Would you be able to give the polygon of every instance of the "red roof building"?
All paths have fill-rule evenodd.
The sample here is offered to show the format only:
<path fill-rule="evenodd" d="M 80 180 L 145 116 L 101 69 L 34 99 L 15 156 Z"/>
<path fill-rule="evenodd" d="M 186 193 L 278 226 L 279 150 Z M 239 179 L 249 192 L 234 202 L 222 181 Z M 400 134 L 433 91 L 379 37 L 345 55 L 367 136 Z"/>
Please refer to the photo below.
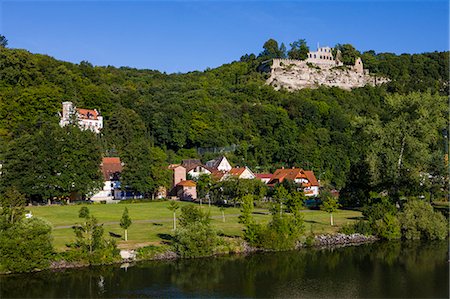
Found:
<path fill-rule="evenodd" d="M 300 168 L 294 168 L 286 169 L 282 168 L 276 170 L 272 176 L 268 183 L 269 186 L 274 186 L 275 184 L 282 183 L 285 179 L 290 180 L 296 183 L 302 187 L 304 192 L 306 196 L 317 196 L 319 193 L 319 184 L 315 176 L 313 171 L 306 171 Z"/>

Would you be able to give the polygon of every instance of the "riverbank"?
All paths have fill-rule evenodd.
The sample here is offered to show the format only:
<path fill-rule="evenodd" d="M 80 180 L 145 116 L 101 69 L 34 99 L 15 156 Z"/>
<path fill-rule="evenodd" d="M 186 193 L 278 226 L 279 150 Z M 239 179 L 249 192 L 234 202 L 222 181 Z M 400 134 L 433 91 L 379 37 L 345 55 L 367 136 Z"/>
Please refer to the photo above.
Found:
<path fill-rule="evenodd" d="M 121 259 L 109 264 L 97 264 L 93 265 L 77 262 L 57 261 L 53 261 L 48 269 L 53 270 L 61 270 L 75 268 L 80 268 L 94 266 L 118 264 L 127 264 L 145 261 L 159 261 L 166 260 L 185 259 L 172 250 L 170 246 L 161 247 L 159 246 L 149 246 L 134 250 L 120 250 Z M 379 240 L 376 236 L 367 236 L 360 234 L 347 235 L 339 233 L 337 234 L 327 234 L 314 236 L 313 242 L 299 242 L 295 249 L 290 251 L 296 251 L 308 248 L 338 248 L 348 246 L 355 246 L 375 242 Z M 213 254 L 208 256 L 202 256 L 197 258 L 204 258 L 214 256 L 237 255 L 247 255 L 259 252 L 276 252 L 276 250 L 271 250 L 263 248 L 257 248 L 251 246 L 241 238 L 232 238 L 232 241 L 228 240 L 227 246 L 223 246 Z"/>

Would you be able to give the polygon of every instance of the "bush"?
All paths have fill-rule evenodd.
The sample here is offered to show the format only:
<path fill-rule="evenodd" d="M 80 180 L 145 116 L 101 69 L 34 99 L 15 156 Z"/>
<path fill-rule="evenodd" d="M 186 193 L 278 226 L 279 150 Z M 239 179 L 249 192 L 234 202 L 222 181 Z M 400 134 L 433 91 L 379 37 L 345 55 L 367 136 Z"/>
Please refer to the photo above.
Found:
<path fill-rule="evenodd" d="M 371 223 L 367 221 L 363 220 L 360 220 L 356 222 L 351 224 L 347 224 L 342 227 L 339 232 L 349 235 L 357 233 L 360 234 L 368 236 L 374 234 Z"/>
<path fill-rule="evenodd" d="M 178 230 L 177 231 L 174 237 L 174 249 L 180 256 L 185 257 L 199 257 L 212 255 L 214 252 L 214 250 L 218 243 L 217 236 L 216 232 L 208 225 L 198 222 L 187 227 L 184 227 Z"/>
<path fill-rule="evenodd" d="M 50 224 L 44 220 L 39 218 L 34 217 L 30 219 L 25 219 L 4 230 L 0 231 L 0 265 L 4 270 L 14 272 L 28 272 L 34 270 L 47 268 L 53 255 L 52 239 L 51 234 L 52 229 Z"/>
<path fill-rule="evenodd" d="M 211 227 L 209 214 L 204 213 L 197 207 L 191 205 L 182 207 L 179 222 L 181 228 L 176 231 L 174 238 L 174 243 L 173 243 L 175 251 L 182 257 L 199 257 L 212 255 L 218 243 L 218 239 L 216 231 Z"/>
<path fill-rule="evenodd" d="M 294 249 L 297 243 L 300 239 L 304 230 L 303 221 L 298 221 L 294 216 L 285 214 L 281 216 L 274 214 L 273 219 L 265 228 L 261 228 L 258 236 L 261 247 L 276 250 L 287 250 Z"/>
<path fill-rule="evenodd" d="M 399 218 L 401 225 L 402 236 L 407 239 L 427 239 L 432 240 L 437 239 L 442 240 L 448 237 L 448 225 L 444 216 L 440 212 L 435 212 L 430 204 L 426 202 L 417 200 L 412 200 L 405 204 L 403 212 L 400 213 Z"/>
<path fill-rule="evenodd" d="M 395 205 L 390 202 L 387 198 L 383 198 L 380 202 L 365 206 L 363 209 L 363 216 L 370 221 L 375 221 L 383 218 L 388 213 L 395 216 L 397 213 L 397 209 Z"/>
<path fill-rule="evenodd" d="M 402 236 L 401 235 L 400 223 L 397 217 L 389 213 L 386 213 L 382 219 L 380 219 L 376 220 L 373 225 L 374 227 L 375 234 L 379 237 L 383 239 L 389 240 L 398 239 Z"/>

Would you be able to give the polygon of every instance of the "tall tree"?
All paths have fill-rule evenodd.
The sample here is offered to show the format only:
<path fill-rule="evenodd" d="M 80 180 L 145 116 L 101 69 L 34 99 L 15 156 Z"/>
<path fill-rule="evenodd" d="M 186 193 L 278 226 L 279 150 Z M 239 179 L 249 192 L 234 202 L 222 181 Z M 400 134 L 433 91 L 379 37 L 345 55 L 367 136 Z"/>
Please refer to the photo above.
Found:
<path fill-rule="evenodd" d="M 399 196 L 399 191 L 408 194 L 422 194 L 426 189 L 429 176 L 443 176 L 443 173 L 436 173 L 440 168 L 433 167 L 436 156 L 432 153 L 436 151 L 441 153 L 439 160 L 444 164 L 444 158 L 442 142 L 442 131 L 448 124 L 446 117 L 446 98 L 428 93 L 413 93 L 408 95 L 402 95 L 396 94 L 387 96 L 385 103 L 387 114 L 382 118 L 370 119 L 360 119 L 364 124 L 364 131 L 369 142 L 368 151 L 366 157 L 372 186 L 376 187 L 380 190 L 386 190 L 395 198 Z"/>
<path fill-rule="evenodd" d="M 288 52 L 288 57 L 291 59 L 295 59 L 304 60 L 308 58 L 309 48 L 307 44 L 305 39 L 300 39 L 290 44 L 291 48 Z"/>
<path fill-rule="evenodd" d="M 355 62 L 356 58 L 360 57 L 361 53 L 357 50 L 356 50 L 354 46 L 350 44 L 337 44 L 333 50 L 333 54 L 336 58 L 339 52 L 340 54 L 340 60 L 346 65 L 353 65 Z"/>
<path fill-rule="evenodd" d="M 154 196 L 154 194 L 160 186 L 168 187 L 170 183 L 170 171 L 166 169 L 165 165 L 167 156 L 160 148 L 152 147 L 149 141 L 145 139 L 138 139 L 131 142 L 124 152 L 123 159 L 125 165 L 122 174 L 122 186 L 126 186 L 142 194 Z"/>
<path fill-rule="evenodd" d="M 101 153 L 95 134 L 89 131 L 81 131 L 78 127 L 72 126 L 61 127 L 51 124 L 45 124 L 32 135 L 24 135 L 10 143 L 5 154 L 5 161 L 2 168 L 2 179 L 0 183 L 1 190 L 13 185 L 29 198 L 48 199 L 55 198 L 59 199 L 68 198 L 72 194 L 77 193 L 84 196 L 91 194 L 100 188 L 102 184 L 102 178 L 99 166 L 101 162 Z"/>
<path fill-rule="evenodd" d="M 274 58 L 284 58 L 286 49 L 284 45 L 284 49 L 280 48 L 277 41 L 273 39 L 269 39 L 264 43 L 263 48 L 263 52 L 261 52 L 259 56 L 267 59 Z"/>

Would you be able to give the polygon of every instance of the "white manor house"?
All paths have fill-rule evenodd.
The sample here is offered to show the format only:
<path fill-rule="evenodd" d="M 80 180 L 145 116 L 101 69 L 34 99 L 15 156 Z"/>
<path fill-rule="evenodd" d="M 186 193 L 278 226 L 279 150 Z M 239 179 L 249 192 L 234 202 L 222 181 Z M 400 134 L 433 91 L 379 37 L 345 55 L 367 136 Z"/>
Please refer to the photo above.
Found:
<path fill-rule="evenodd" d="M 77 122 L 79 127 L 83 130 L 90 130 L 95 133 L 100 133 L 100 131 L 103 127 L 103 118 L 100 114 L 96 109 L 90 109 L 76 108 L 72 102 L 68 101 L 62 103 L 63 109 L 60 122 L 60 126 L 63 127 L 73 122 Z"/>

